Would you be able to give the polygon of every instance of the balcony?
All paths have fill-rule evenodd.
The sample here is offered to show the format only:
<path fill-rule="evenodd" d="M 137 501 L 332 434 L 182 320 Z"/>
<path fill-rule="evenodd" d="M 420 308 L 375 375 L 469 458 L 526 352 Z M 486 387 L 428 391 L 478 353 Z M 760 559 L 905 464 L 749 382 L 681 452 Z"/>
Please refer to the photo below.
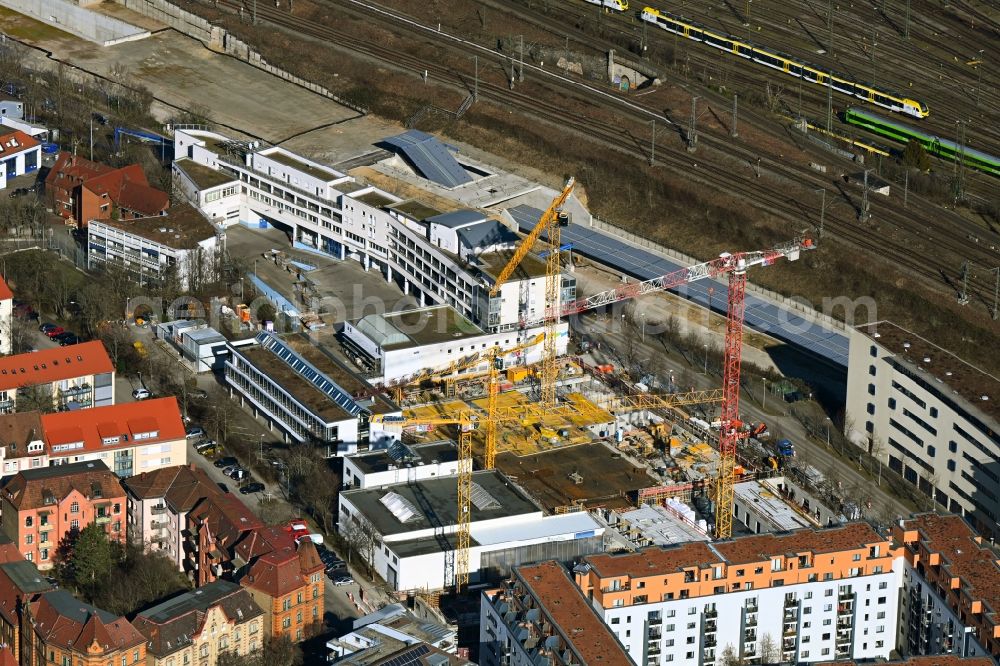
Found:
<path fill-rule="evenodd" d="M 150 528 L 157 531 L 166 529 L 169 525 L 169 521 L 165 520 L 159 521 L 154 521 L 150 523 Z"/>
<path fill-rule="evenodd" d="M 168 507 L 160 505 L 162 506 L 153 506 L 151 509 L 151 514 L 155 516 L 162 515 L 166 513 L 168 509 Z"/>
<path fill-rule="evenodd" d="M 657 643 L 656 645 L 648 645 L 647 653 L 651 655 L 658 654 L 662 651 L 660 647 Z"/>
<path fill-rule="evenodd" d="M 756 602 L 748 602 L 745 607 L 746 611 L 749 613 L 754 613 L 758 611 L 758 606 Z"/>
<path fill-rule="evenodd" d="M 840 592 L 838 596 L 838 600 L 842 602 L 853 600 L 853 592 Z"/>
<path fill-rule="evenodd" d="M 798 616 L 798 608 L 788 609 L 784 610 L 783 618 L 785 622 L 791 621 L 795 621 Z"/>
<path fill-rule="evenodd" d="M 748 614 L 745 619 L 745 627 L 757 627 L 757 618 L 756 614 Z"/>
<path fill-rule="evenodd" d="M 111 519 L 111 515 L 99 515 L 95 517 L 95 523 L 100 525 L 101 524 L 105 524 L 110 523 Z"/>
<path fill-rule="evenodd" d="M 717 631 L 717 620 L 710 620 L 705 622 L 704 628 L 705 633 L 713 633 Z"/>
<path fill-rule="evenodd" d="M 791 636 L 795 636 L 797 632 L 796 626 L 792 625 L 790 626 L 786 625 L 783 630 L 782 635 L 785 637 Z"/>
<path fill-rule="evenodd" d="M 751 632 L 747 632 L 744 637 L 744 643 L 749 644 L 755 644 L 757 640 L 756 632 L 755 631 Z"/>
<path fill-rule="evenodd" d="M 713 609 L 711 610 L 706 610 L 703 615 L 707 618 L 716 618 L 718 614 L 717 610 Z"/>
<path fill-rule="evenodd" d="M 704 643 L 704 647 L 708 648 L 712 648 L 716 647 L 717 643 L 716 639 L 713 637 L 706 637 Z"/>
<path fill-rule="evenodd" d="M 853 603 L 842 603 L 838 605 L 837 612 L 840 613 L 853 613 Z"/>
<path fill-rule="evenodd" d="M 654 626 L 658 626 L 662 625 L 662 616 L 658 615 L 654 616 L 648 618 L 648 622 L 649 626 L 653 627 Z"/>

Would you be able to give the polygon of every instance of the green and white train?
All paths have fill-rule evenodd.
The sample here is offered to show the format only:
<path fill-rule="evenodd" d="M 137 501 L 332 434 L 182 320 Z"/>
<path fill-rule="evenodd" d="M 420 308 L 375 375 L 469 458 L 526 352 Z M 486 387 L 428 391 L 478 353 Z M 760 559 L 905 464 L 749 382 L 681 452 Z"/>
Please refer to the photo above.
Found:
<path fill-rule="evenodd" d="M 960 152 L 967 166 L 1000 177 L 1000 158 L 977 150 L 962 146 L 951 140 L 945 139 L 857 107 L 850 107 L 844 113 L 845 122 L 868 130 L 879 135 L 907 143 L 912 139 L 918 141 L 928 153 L 954 162 Z"/>

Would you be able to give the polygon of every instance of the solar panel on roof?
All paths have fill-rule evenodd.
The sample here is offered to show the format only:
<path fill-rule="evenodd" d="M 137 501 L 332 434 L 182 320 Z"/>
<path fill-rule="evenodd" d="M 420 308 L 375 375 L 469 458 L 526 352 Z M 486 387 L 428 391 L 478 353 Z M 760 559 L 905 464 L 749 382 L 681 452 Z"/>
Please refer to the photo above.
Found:
<path fill-rule="evenodd" d="M 273 335 L 263 331 L 256 338 L 259 344 L 273 353 L 297 373 L 331 398 L 339 406 L 352 415 L 357 415 L 363 410 L 348 392 L 332 381 L 324 374 Z"/>
<path fill-rule="evenodd" d="M 411 502 L 397 493 L 390 491 L 383 496 L 379 500 L 393 515 L 396 519 L 403 523 L 411 521 L 419 517 L 419 511 Z"/>
<path fill-rule="evenodd" d="M 472 178 L 469 174 L 457 161 L 446 146 L 433 136 L 415 130 L 411 130 L 400 135 L 384 139 L 386 143 L 400 151 L 423 177 L 445 187 L 452 187 L 471 182 Z"/>
<path fill-rule="evenodd" d="M 498 509 L 502 506 L 500 502 L 479 484 L 474 481 L 471 485 L 471 500 L 478 510 L 487 510 Z"/>
<path fill-rule="evenodd" d="M 384 662 L 384 666 L 412 666 L 420 663 L 420 658 L 430 652 L 430 648 L 425 644 L 421 644 L 411 649 Z"/>

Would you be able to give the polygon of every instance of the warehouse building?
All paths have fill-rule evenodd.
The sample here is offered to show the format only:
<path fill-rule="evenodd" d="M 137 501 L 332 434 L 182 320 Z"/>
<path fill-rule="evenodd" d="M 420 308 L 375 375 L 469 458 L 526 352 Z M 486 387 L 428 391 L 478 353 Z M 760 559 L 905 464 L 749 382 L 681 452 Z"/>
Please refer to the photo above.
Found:
<path fill-rule="evenodd" d="M 232 397 L 238 396 L 242 405 L 251 409 L 255 416 L 264 419 L 269 427 L 281 433 L 285 440 L 316 444 L 327 457 L 353 454 L 360 450 L 387 445 L 387 442 L 373 441 L 368 418 L 373 414 L 401 415 L 399 407 L 393 404 L 345 366 L 308 342 L 280 338 L 272 333 L 261 332 L 252 340 L 228 343 L 228 357 L 225 362 L 225 379 Z"/>
<path fill-rule="evenodd" d="M 457 476 L 432 478 L 386 487 L 343 491 L 340 495 L 339 530 L 348 540 L 371 545 L 361 553 L 393 590 L 439 590 L 454 584 L 457 531 Z M 496 470 L 473 472 L 471 527 L 472 546 L 469 552 L 470 581 L 498 580 L 508 574 L 511 566 L 522 562 L 553 558 L 564 561 L 602 550 L 603 528 L 584 512 L 547 516 Z"/>
<path fill-rule="evenodd" d="M 453 476 L 458 474 L 460 468 L 471 470 L 472 460 L 459 461 L 457 447 L 453 440 L 444 440 L 419 444 L 406 444 L 397 440 L 384 449 L 344 457 L 343 483 L 345 487 L 361 489 L 387 486 L 443 476 Z"/>
<path fill-rule="evenodd" d="M 1000 537 L 1000 380 L 922 338 L 888 321 L 855 327 L 851 332 L 846 411 L 847 436 L 948 511 L 965 516 L 979 533 L 994 539 Z"/>

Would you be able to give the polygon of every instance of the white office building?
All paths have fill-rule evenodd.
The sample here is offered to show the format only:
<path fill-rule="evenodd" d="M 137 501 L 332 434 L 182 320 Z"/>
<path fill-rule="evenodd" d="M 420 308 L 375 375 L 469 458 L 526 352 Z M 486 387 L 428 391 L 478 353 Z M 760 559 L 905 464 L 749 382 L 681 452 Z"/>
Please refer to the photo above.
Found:
<path fill-rule="evenodd" d="M 928 496 L 932 496 L 941 508 L 965 516 L 978 532 L 988 537 L 1000 537 L 1000 390 L 1000 380 L 913 333 L 886 321 L 857 327 L 851 331 L 846 412 L 846 435 Z"/>
<path fill-rule="evenodd" d="M 487 332 L 516 331 L 543 318 L 545 307 L 545 262 L 530 254 L 492 299 L 488 294 L 516 245 L 516 236 L 503 225 L 472 210 L 440 212 L 359 183 L 350 176 L 277 147 L 261 149 L 254 143 L 238 142 L 205 130 L 179 129 L 174 134 L 179 175 L 187 197 L 215 219 L 224 219 L 227 225 L 238 222 L 252 228 L 275 227 L 285 232 L 296 248 L 343 260 L 350 259 L 381 273 L 386 280 L 395 283 L 420 306 L 448 304 Z M 560 277 L 560 297 L 564 302 L 576 298 L 575 278 L 565 274 Z M 204 193 L 231 192 L 231 180 L 239 181 L 239 214 L 231 194 L 209 203 Z M 192 166 L 192 162 L 224 175 L 216 179 Z"/>
<path fill-rule="evenodd" d="M 347 488 L 361 489 L 382 487 L 445 476 L 456 476 L 460 469 L 471 469 L 472 460 L 459 461 L 456 443 L 450 439 L 419 444 L 406 444 L 397 440 L 384 449 L 355 454 L 344 458 L 343 484 Z"/>

